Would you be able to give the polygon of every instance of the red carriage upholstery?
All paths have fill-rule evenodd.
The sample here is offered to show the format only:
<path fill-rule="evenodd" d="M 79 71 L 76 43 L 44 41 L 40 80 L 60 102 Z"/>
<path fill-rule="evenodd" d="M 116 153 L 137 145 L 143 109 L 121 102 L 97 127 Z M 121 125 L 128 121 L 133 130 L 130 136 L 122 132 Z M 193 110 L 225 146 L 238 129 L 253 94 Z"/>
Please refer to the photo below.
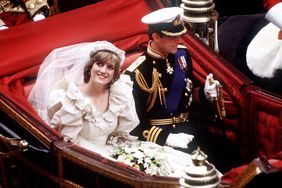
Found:
<path fill-rule="evenodd" d="M 146 26 L 140 23 L 140 18 L 155 8 L 159 1 L 121 0 L 117 1 L 113 0 L 107 0 L 90 6 L 49 17 L 45 20 L 35 23 L 28 23 L 6 30 L 0 31 L 0 38 L 1 50 L 0 57 L 1 61 L 0 66 L 0 94 L 4 96 L 11 103 L 15 105 L 15 110 L 25 111 L 24 119 L 35 119 L 43 124 L 34 124 L 34 129 L 43 130 L 40 126 L 45 123 L 38 116 L 26 99 L 36 78 L 36 74 L 41 63 L 52 49 L 81 42 L 85 42 L 101 40 L 108 40 L 127 52 L 126 61 L 122 68 L 124 69 L 140 55 L 144 51 L 148 41 Z M 200 83 L 204 83 L 205 78 L 208 73 L 212 72 L 217 80 L 223 85 L 224 90 L 225 106 L 227 115 L 220 127 L 209 127 L 211 131 L 217 132 L 220 128 L 223 128 L 228 138 L 240 146 L 244 157 L 247 161 L 262 154 L 270 156 L 282 150 L 282 131 L 281 127 L 282 101 L 281 97 L 274 97 L 273 95 L 263 92 L 241 73 L 232 66 L 190 33 L 182 37 L 182 43 L 187 46 L 192 58 L 194 70 L 194 76 Z M 91 10 L 95 5 L 95 13 Z M 59 139 L 54 136 L 51 140 Z M 45 140 L 48 146 L 49 139 Z M 152 6 L 148 6 L 149 1 Z M 106 3 L 107 10 L 104 8 Z"/>

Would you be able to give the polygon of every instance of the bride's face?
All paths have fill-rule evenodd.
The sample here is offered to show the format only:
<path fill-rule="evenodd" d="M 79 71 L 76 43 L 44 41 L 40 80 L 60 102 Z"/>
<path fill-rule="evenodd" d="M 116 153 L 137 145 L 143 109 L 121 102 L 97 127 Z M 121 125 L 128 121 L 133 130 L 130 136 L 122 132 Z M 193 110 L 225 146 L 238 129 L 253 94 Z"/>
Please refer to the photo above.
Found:
<path fill-rule="evenodd" d="M 98 83 L 104 85 L 108 85 L 114 78 L 115 67 L 114 65 L 109 63 L 95 62 L 92 67 L 91 72 L 91 80 L 95 82 L 93 83 Z"/>

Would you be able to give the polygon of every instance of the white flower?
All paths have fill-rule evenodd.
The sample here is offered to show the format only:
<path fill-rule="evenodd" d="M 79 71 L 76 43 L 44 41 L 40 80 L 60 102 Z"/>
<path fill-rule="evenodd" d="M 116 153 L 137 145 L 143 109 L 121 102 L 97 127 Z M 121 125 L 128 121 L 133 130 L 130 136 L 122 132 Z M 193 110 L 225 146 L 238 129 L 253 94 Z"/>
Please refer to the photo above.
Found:
<path fill-rule="evenodd" d="M 158 149 L 147 148 L 143 147 L 141 143 L 139 143 L 139 144 L 123 148 L 118 146 L 111 156 L 119 161 L 131 166 L 132 167 L 143 171 L 146 173 L 153 175 L 162 175 L 166 176 L 172 173 L 173 173 L 173 171 L 166 160 L 163 156 L 162 153 L 163 149 L 162 148 Z"/>

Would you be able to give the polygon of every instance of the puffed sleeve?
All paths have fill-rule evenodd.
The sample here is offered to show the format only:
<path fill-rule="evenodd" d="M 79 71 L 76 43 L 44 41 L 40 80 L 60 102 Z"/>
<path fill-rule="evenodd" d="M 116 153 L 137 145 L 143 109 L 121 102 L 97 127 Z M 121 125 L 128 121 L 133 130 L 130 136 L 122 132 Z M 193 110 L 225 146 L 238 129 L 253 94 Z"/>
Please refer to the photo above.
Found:
<path fill-rule="evenodd" d="M 116 132 L 125 132 L 129 134 L 139 123 L 139 119 L 136 112 L 135 103 L 132 92 L 132 88 L 133 84 L 129 76 L 127 75 L 121 75 L 121 77 L 117 83 L 113 84 L 112 88 L 113 94 L 114 92 L 115 97 L 113 97 L 113 101 L 117 104 L 119 103 L 120 105 L 119 110 L 120 112 L 118 116 L 118 124 L 116 130 Z"/>
<path fill-rule="evenodd" d="M 69 85 L 62 82 L 60 86 L 62 86 L 55 89 L 50 93 L 48 105 L 48 115 L 50 124 L 53 126 L 61 133 L 65 140 L 70 141 L 76 143 L 79 134 L 82 128 L 83 122 L 82 116 L 85 111 L 86 106 L 83 104 L 81 104 L 81 100 L 78 100 L 77 95 L 77 90 L 74 89 L 75 85 Z"/>

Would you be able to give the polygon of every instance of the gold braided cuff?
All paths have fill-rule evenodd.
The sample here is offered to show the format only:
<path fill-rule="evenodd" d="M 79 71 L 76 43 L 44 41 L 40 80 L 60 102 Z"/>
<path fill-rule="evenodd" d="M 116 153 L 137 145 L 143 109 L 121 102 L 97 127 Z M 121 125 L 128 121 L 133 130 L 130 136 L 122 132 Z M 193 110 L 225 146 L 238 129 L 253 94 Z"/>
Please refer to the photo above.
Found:
<path fill-rule="evenodd" d="M 143 131 L 143 135 L 145 139 L 146 137 L 146 141 L 148 141 L 156 143 L 157 139 L 159 135 L 162 130 L 162 129 L 155 126 L 153 126 L 149 131 L 147 130 Z"/>

